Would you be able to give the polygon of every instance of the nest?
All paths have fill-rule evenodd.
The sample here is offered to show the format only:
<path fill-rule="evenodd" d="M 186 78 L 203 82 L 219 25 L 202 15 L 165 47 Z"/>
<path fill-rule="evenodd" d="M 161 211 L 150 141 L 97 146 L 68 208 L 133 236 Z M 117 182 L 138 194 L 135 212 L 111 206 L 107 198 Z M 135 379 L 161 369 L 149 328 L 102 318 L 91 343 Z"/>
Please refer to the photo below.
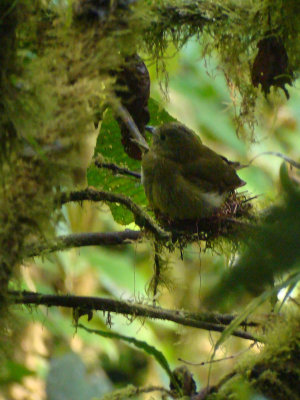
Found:
<path fill-rule="evenodd" d="M 172 232 L 172 243 L 179 242 L 181 246 L 194 241 L 203 241 L 208 242 L 221 237 L 230 238 L 238 237 L 243 233 L 248 232 L 252 225 L 248 222 L 255 217 L 251 211 L 253 207 L 251 201 L 256 197 L 248 197 L 246 192 L 240 193 L 232 192 L 227 198 L 223 205 L 214 212 L 211 216 L 203 218 L 197 219 L 172 220 L 157 211 L 155 213 L 157 219 L 162 227 L 166 230 Z"/>

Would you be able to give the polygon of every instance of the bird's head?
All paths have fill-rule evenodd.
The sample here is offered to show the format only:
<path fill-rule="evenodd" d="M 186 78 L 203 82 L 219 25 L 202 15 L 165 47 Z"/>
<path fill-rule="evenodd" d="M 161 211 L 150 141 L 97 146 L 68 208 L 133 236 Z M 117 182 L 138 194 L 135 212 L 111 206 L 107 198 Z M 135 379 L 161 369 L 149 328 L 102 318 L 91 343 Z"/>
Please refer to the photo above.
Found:
<path fill-rule="evenodd" d="M 196 154 L 195 150 L 202 145 L 201 139 L 190 129 L 179 123 L 173 122 L 164 124 L 158 127 L 147 127 L 146 129 L 153 133 L 153 140 L 151 149 L 156 155 L 179 162 L 190 161 L 194 159 Z"/>

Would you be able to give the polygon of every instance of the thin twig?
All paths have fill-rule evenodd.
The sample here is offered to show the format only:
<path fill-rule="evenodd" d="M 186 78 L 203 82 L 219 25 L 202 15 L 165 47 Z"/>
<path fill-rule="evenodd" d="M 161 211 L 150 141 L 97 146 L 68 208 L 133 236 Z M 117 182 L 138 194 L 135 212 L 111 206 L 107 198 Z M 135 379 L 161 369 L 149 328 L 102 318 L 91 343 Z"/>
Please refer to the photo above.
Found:
<path fill-rule="evenodd" d="M 54 306 L 58 306 L 83 309 L 87 313 L 98 310 L 106 312 L 113 312 L 125 315 L 130 315 L 136 317 L 144 317 L 172 321 L 182 325 L 212 331 L 223 332 L 227 325 L 219 323 L 220 315 L 215 315 L 212 313 L 200 313 L 195 319 L 195 314 L 177 310 L 164 309 L 157 307 L 100 297 L 91 297 L 68 295 L 47 295 L 25 291 L 21 292 L 15 291 L 8 291 L 12 301 L 16 304 L 27 304 L 44 305 L 49 307 Z M 248 340 L 259 341 L 263 340 L 254 336 L 247 332 L 235 330 L 232 335 Z M 246 326 L 247 324 L 244 320 Z"/>
<path fill-rule="evenodd" d="M 169 240 L 171 237 L 171 233 L 165 231 L 158 226 L 150 217 L 145 211 L 130 199 L 124 195 L 110 192 L 102 191 L 97 191 L 88 187 L 87 189 L 81 191 L 77 191 L 66 193 L 62 193 L 60 199 L 60 203 L 63 204 L 70 202 L 80 202 L 86 200 L 97 202 L 103 201 L 106 202 L 118 203 L 123 205 L 133 213 L 135 219 L 135 223 L 141 228 L 145 228 L 153 233 L 158 240 Z"/>
<path fill-rule="evenodd" d="M 159 245 L 155 240 L 154 247 L 155 254 L 154 257 L 154 274 L 152 280 L 153 278 L 153 295 L 154 303 L 157 295 L 158 287 L 158 286 L 160 282 L 160 275 L 161 269 L 159 249 Z"/>
<path fill-rule="evenodd" d="M 188 361 L 185 360 L 181 358 L 178 358 L 178 362 L 179 361 L 191 366 L 206 366 L 204 365 L 215 363 L 224 361 L 236 358 L 245 353 L 249 351 L 256 343 L 257 342 L 253 342 L 247 349 L 244 349 L 237 353 L 230 356 L 224 357 L 219 359 L 215 359 L 199 363 L 195 363 Z"/>
<path fill-rule="evenodd" d="M 98 161 L 100 160 L 95 160 L 95 165 L 99 168 L 104 168 L 112 170 L 115 173 L 122 175 L 126 175 L 134 177 L 140 180 L 141 178 L 141 174 L 137 172 L 131 171 L 126 168 L 121 167 L 113 163 L 109 163 Z"/>
<path fill-rule="evenodd" d="M 267 151 L 259 154 L 254 157 L 249 161 L 248 165 L 250 165 L 254 162 L 253 161 L 260 157 L 264 155 L 270 155 L 275 156 L 284 160 L 297 169 L 300 169 L 300 163 L 299 163 L 287 156 L 279 152 Z"/>
<path fill-rule="evenodd" d="M 27 246 L 24 251 L 26 257 L 33 257 L 42 255 L 45 253 L 49 253 L 57 251 L 61 251 L 73 248 L 87 246 L 108 246 L 129 244 L 142 238 L 142 232 L 133 230 L 126 229 L 126 230 L 117 232 L 95 233 L 80 233 L 61 236 L 43 243 L 36 243 Z"/>
<path fill-rule="evenodd" d="M 119 102 L 117 106 L 116 107 L 115 103 L 110 103 L 118 117 L 122 120 L 131 134 L 132 136 L 132 141 L 138 145 L 142 152 L 149 151 L 149 147 L 148 144 L 143 136 L 142 136 L 133 119 L 125 107 L 120 104 Z"/>

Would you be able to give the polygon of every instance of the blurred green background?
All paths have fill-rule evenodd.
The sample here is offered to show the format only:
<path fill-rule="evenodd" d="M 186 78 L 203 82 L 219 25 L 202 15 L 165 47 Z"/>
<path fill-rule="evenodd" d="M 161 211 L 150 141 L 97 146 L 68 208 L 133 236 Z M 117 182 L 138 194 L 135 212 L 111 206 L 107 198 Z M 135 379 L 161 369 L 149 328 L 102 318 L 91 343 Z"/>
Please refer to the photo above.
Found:
<path fill-rule="evenodd" d="M 7 376 L 2 378 L 0 399 L 23 399 L 76 400 L 100 398 L 102 394 L 131 383 L 138 385 L 168 385 L 168 377 L 154 359 L 126 344 L 92 335 L 73 326 L 71 311 L 64 309 L 39 307 L 30 309 L 20 307 L 15 311 L 24 321 L 19 348 L 16 352 L 16 361 L 8 371 Z M 264 151 L 279 151 L 296 160 L 300 146 L 299 126 L 300 122 L 300 95 L 297 86 L 290 89 L 291 99 L 287 102 L 283 93 L 279 92 L 275 100 L 271 97 L 267 102 L 263 97 L 259 100 L 258 113 L 258 123 L 255 127 L 255 143 L 237 137 L 234 124 L 235 112 L 232 99 L 224 78 L 213 59 L 201 60 L 201 50 L 195 38 L 173 57 L 174 49 L 170 47 L 166 63 L 169 74 L 168 101 L 164 96 L 157 81 L 155 65 L 148 65 L 151 76 L 151 95 L 173 116 L 200 134 L 205 144 L 230 159 L 246 163 L 256 155 Z M 150 303 L 147 290 L 153 271 L 153 259 L 154 249 L 151 242 L 110 248 L 93 247 L 66 251 L 29 262 L 22 267 L 21 280 L 23 289 L 45 293 L 68 293 L 90 296 L 108 296 L 118 299 Z M 178 251 L 172 254 L 165 252 L 164 258 L 169 260 L 170 287 L 162 289 L 158 301 L 161 307 L 201 311 L 201 300 L 217 282 L 220 275 L 238 257 L 225 249 L 212 251 L 206 248 L 204 243 L 196 243 L 185 248 L 183 261 Z M 173 369 L 182 363 L 179 358 L 195 363 L 200 363 L 208 360 L 219 334 L 180 326 L 173 323 L 135 319 L 135 321 L 111 314 L 111 330 L 146 341 L 164 353 Z M 254 203 L 258 211 L 280 198 L 279 169 L 282 160 L 269 156 L 256 159 L 252 166 L 239 172 L 240 177 L 248 183 L 241 189 L 251 195 L 260 195 Z M 58 233 L 109 231 L 125 228 L 114 222 L 108 207 L 102 204 L 91 204 L 86 202 L 81 206 L 72 204 L 64 207 L 65 221 L 61 223 Z M 230 338 L 217 352 L 216 358 L 222 358 L 248 348 L 249 342 L 236 338 Z M 214 363 L 210 383 L 215 383 L 236 363 L 236 359 Z M 193 373 L 199 389 L 206 386 L 209 366 L 188 366 Z M 87 322 L 87 317 L 81 317 L 80 322 L 91 328 L 106 329 L 107 316 L 99 312 L 94 314 L 92 321 Z M 260 312 L 269 311 L 271 305 L 265 304 Z M 245 304 L 240 304 L 233 312 L 241 310 Z"/>

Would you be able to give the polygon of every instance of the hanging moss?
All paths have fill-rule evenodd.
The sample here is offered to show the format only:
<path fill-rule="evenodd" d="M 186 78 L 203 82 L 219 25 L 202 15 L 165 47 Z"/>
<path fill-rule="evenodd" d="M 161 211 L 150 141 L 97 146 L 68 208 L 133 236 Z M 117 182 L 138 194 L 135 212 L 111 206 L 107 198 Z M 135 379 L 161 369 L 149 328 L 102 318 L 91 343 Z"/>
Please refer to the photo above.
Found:
<path fill-rule="evenodd" d="M 203 56 L 216 52 L 234 98 L 237 109 L 237 129 L 242 131 L 246 123 L 252 130 L 255 123 L 255 105 L 259 90 L 251 83 L 251 67 L 257 54 L 257 46 L 271 29 L 279 38 L 286 52 L 292 78 L 296 77 L 300 63 L 298 44 L 300 27 L 297 22 L 300 12 L 298 3 L 294 1 L 263 1 L 258 3 L 248 0 L 241 5 L 236 1 L 200 1 L 196 2 L 162 1 L 142 5 L 138 2 L 120 3 L 106 7 L 105 12 L 91 22 L 88 13 L 76 9 L 72 2 L 55 7 L 47 2 L 21 0 L 17 2 L 1 2 L 0 30 L 6 34 L 1 36 L 1 81 L 1 121 L 2 197 L 5 201 L 2 211 L 4 239 L 2 243 L 4 250 L 13 231 L 15 252 L 7 251 L 6 269 L 10 270 L 17 260 L 22 260 L 21 249 L 28 234 L 19 228 L 20 221 L 28 221 L 28 231 L 32 236 L 33 226 L 37 227 L 36 234 L 49 234 L 41 228 L 45 221 L 52 220 L 51 214 L 56 186 L 70 182 L 74 171 L 79 168 L 76 156 L 92 126 L 94 115 L 93 104 L 104 105 L 115 100 L 114 80 L 109 71 L 121 69 L 126 57 L 140 50 L 148 51 L 157 62 L 159 72 L 164 70 L 164 53 L 171 41 L 179 50 L 191 36 L 197 35 L 203 47 Z M 35 156 L 24 159 L 19 155 L 29 147 Z M 22 204 L 17 211 L 11 211 L 16 204 Z M 34 198 L 30 193 L 31 188 L 36 191 Z M 54 150 L 45 154 L 46 147 Z M 84 4 L 95 6 L 92 1 Z M 19 187 L 15 182 L 24 182 Z"/>
<path fill-rule="evenodd" d="M 258 51 L 258 44 L 266 37 L 270 35 L 270 31 L 275 32 L 283 47 L 288 59 L 288 64 L 284 72 L 285 82 L 292 83 L 298 75 L 300 62 L 299 41 L 300 28 L 298 23 L 300 12 L 300 7 L 298 1 L 266 0 L 258 2 L 248 0 L 241 2 L 232 0 L 220 1 L 210 1 L 184 2 L 174 0 L 168 1 L 156 2 L 156 19 L 152 21 L 151 29 L 145 36 L 148 49 L 156 59 L 159 72 L 166 72 L 163 58 L 170 41 L 179 49 L 186 43 L 191 36 L 196 35 L 202 46 L 202 56 L 216 55 L 219 62 L 219 67 L 225 75 L 236 111 L 236 124 L 237 132 L 245 136 L 248 131 L 248 138 L 253 138 L 256 121 L 256 105 L 258 96 L 261 96 L 261 90 L 254 87 L 251 78 L 251 70 Z M 275 84 L 277 79 L 283 79 L 281 74 L 277 77 L 275 73 L 271 93 L 284 98 L 278 90 L 281 85 Z"/>

